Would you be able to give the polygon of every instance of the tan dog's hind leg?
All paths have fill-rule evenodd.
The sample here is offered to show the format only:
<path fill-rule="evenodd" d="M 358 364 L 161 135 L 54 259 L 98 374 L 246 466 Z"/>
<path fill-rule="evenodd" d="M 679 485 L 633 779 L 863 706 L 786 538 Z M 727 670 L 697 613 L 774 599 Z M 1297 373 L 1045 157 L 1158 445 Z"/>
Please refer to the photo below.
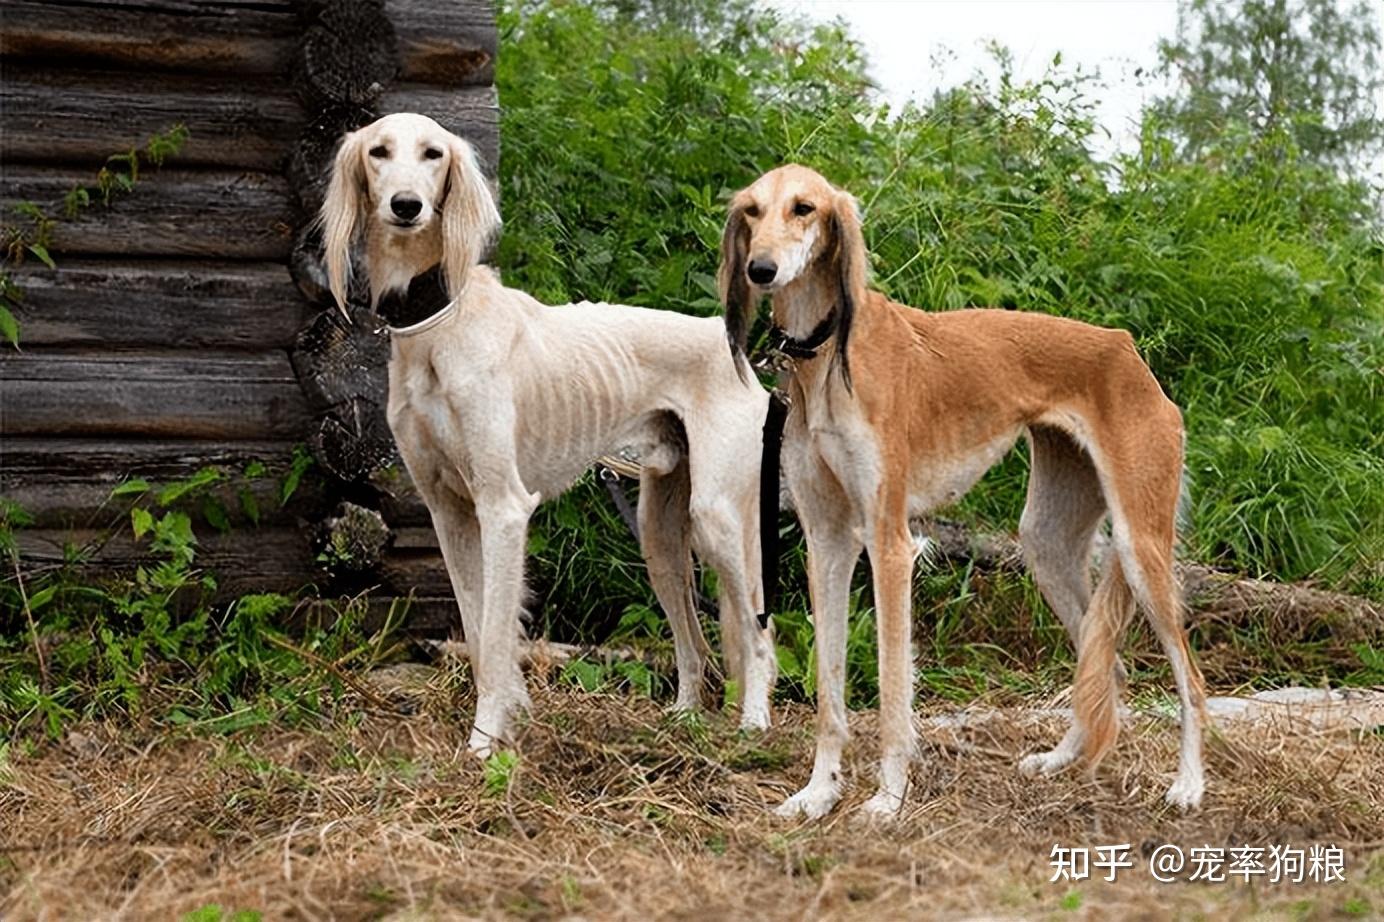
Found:
<path fill-rule="evenodd" d="M 661 473 L 646 466 L 642 469 L 638 509 L 640 539 L 649 577 L 657 597 L 669 620 L 674 639 L 678 686 L 675 710 L 696 710 L 701 707 L 706 656 L 709 649 L 698 622 L 692 595 L 693 567 L 689 511 L 690 485 L 687 459 L 683 457 L 671 472 Z"/>

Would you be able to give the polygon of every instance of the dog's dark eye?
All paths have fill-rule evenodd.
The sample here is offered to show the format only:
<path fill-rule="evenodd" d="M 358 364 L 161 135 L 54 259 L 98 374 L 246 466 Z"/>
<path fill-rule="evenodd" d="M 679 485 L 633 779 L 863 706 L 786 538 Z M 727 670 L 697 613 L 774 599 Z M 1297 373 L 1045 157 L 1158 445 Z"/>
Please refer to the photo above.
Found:
<path fill-rule="evenodd" d="M 744 215 L 753 218 L 757 218 L 760 214 L 760 210 L 757 205 L 750 205 L 744 208 Z"/>
<path fill-rule="evenodd" d="M 430 147 L 424 151 L 424 157 L 429 160 L 434 160 L 439 159 L 443 156 L 443 152 L 439 149 Z"/>
<path fill-rule="evenodd" d="M 797 216 L 802 217 L 809 215 L 815 210 L 815 206 L 807 202 L 798 202 L 793 209 L 793 214 Z"/>
<path fill-rule="evenodd" d="M 389 152 L 386 146 L 382 145 L 378 145 L 371 148 L 368 153 L 372 158 L 383 158 L 387 157 Z"/>

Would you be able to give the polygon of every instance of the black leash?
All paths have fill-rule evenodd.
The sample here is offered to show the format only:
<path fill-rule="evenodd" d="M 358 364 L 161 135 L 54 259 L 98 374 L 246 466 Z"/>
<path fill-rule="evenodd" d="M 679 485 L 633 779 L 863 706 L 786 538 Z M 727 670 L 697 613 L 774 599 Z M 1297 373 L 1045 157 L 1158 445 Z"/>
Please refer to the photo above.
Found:
<path fill-rule="evenodd" d="M 757 615 L 761 629 L 767 629 L 771 613 L 777 606 L 779 583 L 781 548 L 779 528 L 779 507 L 781 483 L 781 446 L 788 408 L 787 402 L 776 389 L 770 393 L 770 400 L 763 429 L 759 500 L 760 504 L 760 520 L 761 566 L 764 610 Z"/>
<path fill-rule="evenodd" d="M 637 516 L 624 490 L 620 484 L 618 473 L 606 465 L 598 464 L 596 468 L 597 474 L 625 524 L 638 544 L 640 540 L 640 536 Z"/>

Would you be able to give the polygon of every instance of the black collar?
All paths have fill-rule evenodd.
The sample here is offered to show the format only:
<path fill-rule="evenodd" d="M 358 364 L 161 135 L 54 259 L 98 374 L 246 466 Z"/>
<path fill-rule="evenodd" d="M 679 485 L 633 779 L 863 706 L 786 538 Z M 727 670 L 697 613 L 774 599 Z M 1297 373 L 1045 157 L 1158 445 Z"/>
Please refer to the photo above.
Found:
<path fill-rule="evenodd" d="M 770 348 L 794 359 L 809 359 L 815 357 L 818 349 L 836 333 L 837 311 L 834 306 L 826 317 L 817 325 L 805 339 L 795 339 L 784 330 L 776 325 L 772 326 Z"/>
<path fill-rule="evenodd" d="M 406 292 L 396 289 L 383 294 L 375 308 L 376 313 L 392 328 L 404 328 L 416 325 L 440 313 L 452 301 L 447 291 L 440 264 L 412 279 Z"/>

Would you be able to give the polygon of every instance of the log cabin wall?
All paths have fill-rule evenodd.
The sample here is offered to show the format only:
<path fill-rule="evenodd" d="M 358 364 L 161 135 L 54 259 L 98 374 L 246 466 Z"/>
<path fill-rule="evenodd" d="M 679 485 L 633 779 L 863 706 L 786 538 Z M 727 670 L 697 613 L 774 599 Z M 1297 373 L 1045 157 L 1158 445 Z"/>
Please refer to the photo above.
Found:
<path fill-rule="evenodd" d="M 226 490 L 249 489 L 260 511 L 258 525 L 236 515 L 226 532 L 198 522 L 199 564 L 217 575 L 223 599 L 250 591 L 357 591 L 372 587 L 378 597 L 421 596 L 420 614 L 445 620 L 455 608 L 425 510 L 401 475 L 383 417 L 386 347 L 362 304 L 353 305 L 356 325 L 344 325 L 331 309 L 308 220 L 320 203 L 327 168 L 340 134 L 390 111 L 421 111 L 473 142 L 492 177 L 498 158 L 498 113 L 493 78 L 497 39 L 494 10 L 486 0 L 6 0 L 0 16 L 0 224 L 10 224 L 15 202 L 54 203 L 75 183 L 88 182 L 107 158 L 181 122 L 191 134 L 181 152 L 158 171 L 146 170 L 133 193 L 56 225 L 51 248 L 57 270 L 30 259 L 12 273 L 26 295 L 18 311 L 22 352 L 7 348 L 0 363 L 0 495 L 19 503 L 35 520 L 19 537 L 26 565 L 60 560 L 65 545 L 92 542 L 125 513 L 109 492 L 128 477 L 167 483 L 211 465 L 236 475 L 254 460 L 264 463 L 268 476 Z M 330 522 L 376 515 L 389 527 L 378 553 L 344 572 L 319 562 L 320 541 Z M 277 491 L 296 444 L 310 447 L 318 463 L 292 501 L 281 507 Z M 126 568 L 142 554 L 124 527 L 94 555 L 95 569 Z"/>

